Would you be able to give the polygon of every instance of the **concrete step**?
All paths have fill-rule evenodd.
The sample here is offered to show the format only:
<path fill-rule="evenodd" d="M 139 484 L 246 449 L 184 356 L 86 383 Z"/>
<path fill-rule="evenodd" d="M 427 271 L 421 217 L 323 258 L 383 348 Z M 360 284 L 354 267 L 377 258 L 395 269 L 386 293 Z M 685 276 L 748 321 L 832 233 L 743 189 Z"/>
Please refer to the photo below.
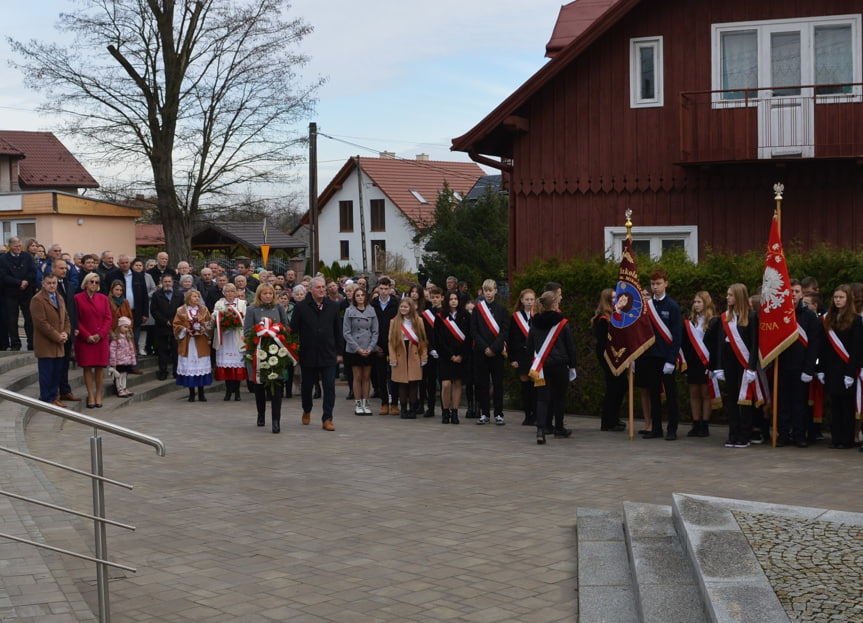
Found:
<path fill-rule="evenodd" d="M 636 600 L 632 585 L 630 568 L 625 540 L 621 513 L 587 508 L 577 508 L 577 539 L 579 606 L 579 622 L 584 623 L 638 623 Z"/>
<path fill-rule="evenodd" d="M 694 572 L 687 558 L 673 523 L 671 506 L 623 502 L 624 527 L 629 558 L 633 574 L 633 585 L 639 618 L 642 623 L 706 623 L 707 619 Z"/>
<path fill-rule="evenodd" d="M 789 618 L 732 513 L 735 506 L 763 513 L 775 512 L 775 508 L 767 504 L 750 503 L 682 494 L 672 494 L 673 517 L 684 548 L 696 574 L 709 619 L 713 623 L 744 623 L 754 621 L 761 623 L 789 623 Z"/>

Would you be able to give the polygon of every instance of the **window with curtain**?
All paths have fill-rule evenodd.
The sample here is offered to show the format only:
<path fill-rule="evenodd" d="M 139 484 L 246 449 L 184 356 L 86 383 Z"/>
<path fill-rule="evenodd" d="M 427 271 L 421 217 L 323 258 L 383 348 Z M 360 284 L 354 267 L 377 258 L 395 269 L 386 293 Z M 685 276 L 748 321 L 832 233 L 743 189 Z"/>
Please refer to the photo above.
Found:
<path fill-rule="evenodd" d="M 851 24 L 838 26 L 816 26 L 814 30 L 815 84 L 836 85 L 816 88 L 817 95 L 851 93 L 851 85 L 837 86 L 842 83 L 849 83 L 854 81 L 853 74 L 853 36 Z"/>
<path fill-rule="evenodd" d="M 756 30 L 741 30 L 721 33 L 721 60 L 722 90 L 739 89 L 745 89 L 758 86 L 758 35 Z M 731 90 L 722 94 L 722 99 L 743 99 L 747 93 L 743 90 Z M 749 91 L 749 97 L 756 97 L 756 91 Z"/>

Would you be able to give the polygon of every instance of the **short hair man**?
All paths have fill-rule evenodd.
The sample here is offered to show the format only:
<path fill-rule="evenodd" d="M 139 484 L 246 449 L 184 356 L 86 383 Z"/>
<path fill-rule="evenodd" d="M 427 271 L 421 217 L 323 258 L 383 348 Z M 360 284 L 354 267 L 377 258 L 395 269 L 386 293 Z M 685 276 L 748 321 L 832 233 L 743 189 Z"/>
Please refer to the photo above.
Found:
<path fill-rule="evenodd" d="M 480 416 L 476 423 L 482 425 L 490 422 L 489 376 L 492 380 L 494 418 L 495 424 L 504 425 L 503 405 L 504 391 L 503 384 L 504 362 L 503 351 L 505 347 L 505 341 L 509 333 L 509 311 L 495 299 L 498 291 L 495 280 L 487 279 L 482 284 L 482 296 L 471 316 L 471 336 L 474 343 L 473 352 L 475 371 L 475 383 L 478 403 L 480 408 Z"/>
<path fill-rule="evenodd" d="M 6 325 L 11 350 L 21 350 L 22 344 L 19 335 L 18 324 L 19 312 L 23 316 L 25 333 L 27 338 L 28 350 L 33 350 L 33 327 L 30 312 L 30 301 L 35 291 L 36 275 L 37 271 L 31 255 L 23 250 L 23 246 L 19 237 L 14 236 L 9 239 L 8 246 L 8 251 L 0 256 L 0 284 L 2 284 L 2 302 L 4 306 Z"/>
<path fill-rule="evenodd" d="M 291 331 L 297 335 L 299 340 L 299 361 L 302 371 L 301 397 L 303 410 L 302 425 L 309 425 L 313 401 L 312 394 L 315 381 L 320 377 L 323 393 L 322 429 L 329 431 L 335 430 L 332 420 L 335 401 L 335 379 L 338 362 L 341 358 L 339 353 L 343 351 L 343 331 L 339 305 L 326 296 L 326 282 L 322 277 L 316 277 L 311 282 L 310 296 L 295 305 L 291 321 Z"/>
<path fill-rule="evenodd" d="M 167 368 L 169 361 L 171 364 L 173 377 L 176 378 L 177 362 L 177 343 L 173 330 L 173 320 L 177 311 L 184 303 L 183 296 L 174 284 L 173 275 L 166 274 L 162 277 L 161 288 L 152 294 L 150 312 L 154 321 L 153 330 L 158 359 L 158 370 L 157 378 L 164 381 L 167 377 Z"/>
<path fill-rule="evenodd" d="M 65 408 L 66 406 L 59 398 L 60 384 L 65 350 L 64 345 L 70 339 L 71 325 L 64 301 L 57 294 L 57 277 L 52 273 L 43 276 L 42 289 L 30 300 L 30 311 L 34 324 L 34 352 L 38 362 L 40 400 Z"/>
<path fill-rule="evenodd" d="M 71 330 L 69 335 L 73 337 L 78 325 L 77 309 L 74 297 L 76 293 L 67 276 L 69 269 L 65 262 L 55 262 L 52 266 L 52 273 L 57 279 L 56 295 L 63 301 L 69 318 Z M 74 395 L 68 377 L 68 372 L 72 357 L 72 349 L 73 341 L 70 337 L 64 344 L 64 354 L 59 385 L 59 397 L 61 401 L 78 401 L 81 399 Z"/>

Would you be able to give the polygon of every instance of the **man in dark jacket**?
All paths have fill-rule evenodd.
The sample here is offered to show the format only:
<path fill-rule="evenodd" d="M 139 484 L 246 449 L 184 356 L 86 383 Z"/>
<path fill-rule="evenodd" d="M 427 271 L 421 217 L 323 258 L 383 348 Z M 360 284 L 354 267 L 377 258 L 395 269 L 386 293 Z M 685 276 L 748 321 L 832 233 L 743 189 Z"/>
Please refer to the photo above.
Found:
<path fill-rule="evenodd" d="M 162 288 L 153 293 L 150 304 L 150 312 L 154 320 L 153 330 L 158 359 L 158 365 L 159 371 L 156 377 L 160 380 L 166 380 L 168 362 L 171 362 L 173 376 L 176 378 L 177 360 L 177 344 L 173 331 L 173 320 L 177 311 L 184 303 L 183 297 L 178 288 L 174 288 L 173 277 L 169 274 L 165 274 L 162 278 L 161 284 Z"/>
<path fill-rule="evenodd" d="M 323 278 L 317 277 L 312 280 L 310 287 L 310 295 L 294 307 L 291 323 L 291 331 L 298 336 L 302 375 L 301 396 L 303 413 L 302 424 L 309 425 L 313 401 L 312 394 L 315 381 L 320 376 L 323 392 L 323 405 L 322 426 L 324 430 L 335 431 L 332 421 L 335 399 L 335 375 L 342 348 L 343 336 L 339 305 L 326 296 L 326 284 Z"/>
<path fill-rule="evenodd" d="M 36 274 L 36 269 L 32 256 L 24 251 L 19 237 L 11 237 L 8 244 L 9 250 L 0 257 L 0 279 L 2 283 L 3 303 L 5 307 L 8 336 L 10 341 L 11 350 L 21 350 L 22 344 L 19 336 L 18 325 L 19 309 L 24 319 L 24 327 L 29 350 L 33 350 L 33 328 L 30 311 L 30 302 L 35 292 Z"/>
<path fill-rule="evenodd" d="M 377 288 L 380 296 L 372 299 L 371 304 L 377 315 L 379 330 L 378 344 L 379 350 L 373 354 L 373 369 L 374 381 L 378 394 L 382 399 L 381 415 L 399 415 L 397 392 L 390 381 L 391 371 L 388 355 L 389 347 L 388 339 L 390 323 L 398 312 L 399 301 L 396 296 L 392 295 L 392 282 L 388 277 L 384 276 L 378 280 Z"/>
<path fill-rule="evenodd" d="M 106 274 L 103 284 L 107 284 L 105 292 L 107 296 L 114 281 L 121 281 L 125 286 L 125 296 L 132 310 L 133 330 L 135 343 L 137 345 L 141 326 L 147 321 L 149 314 L 149 300 L 144 272 L 136 272 L 131 269 L 132 258 L 126 254 L 119 254 L 117 259 L 115 267 Z"/>
<path fill-rule="evenodd" d="M 77 307 L 75 301 L 75 288 L 68 277 L 69 269 L 65 261 L 52 262 L 52 273 L 57 279 L 56 296 L 64 302 L 70 325 L 70 336 L 74 336 L 78 323 Z M 68 373 L 72 355 L 73 338 L 64 342 L 64 353 L 59 384 L 60 401 L 79 401 L 80 399 L 73 394 L 69 379 Z"/>

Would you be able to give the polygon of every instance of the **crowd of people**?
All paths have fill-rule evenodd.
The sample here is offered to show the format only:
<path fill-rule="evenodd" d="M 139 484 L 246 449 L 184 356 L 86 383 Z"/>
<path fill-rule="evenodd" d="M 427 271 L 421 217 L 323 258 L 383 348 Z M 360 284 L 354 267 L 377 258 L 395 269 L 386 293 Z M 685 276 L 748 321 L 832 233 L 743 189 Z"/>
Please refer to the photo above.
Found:
<path fill-rule="evenodd" d="M 280 432 L 282 400 L 291 396 L 299 372 L 303 425 L 309 425 L 315 400 L 322 398 L 322 429 L 334 431 L 335 381 L 342 361 L 356 416 L 393 415 L 406 419 L 433 418 L 440 404 L 442 424 L 459 424 L 463 393 L 466 409 L 461 416 L 481 424 L 504 425 L 504 370 L 511 365 L 519 379 L 524 425 L 536 427 L 536 443 L 546 444 L 546 435 L 567 439 L 572 432 L 563 426 L 567 385 L 576 379 L 576 351 L 572 331 L 560 309 L 561 285 L 550 281 L 539 295 L 529 288 L 520 292 L 511 311 L 499 301 L 496 282 L 486 279 L 474 299 L 463 282 L 449 276 L 444 287 L 416 283 L 400 293 L 387 275 L 379 276 L 371 287 L 367 276 L 335 280 L 255 269 L 248 260 L 237 260 L 233 271 L 214 261 L 196 274 L 186 260 L 172 265 L 164 252 L 149 260 L 103 250 L 100 254 L 64 253 L 60 244 L 47 246 L 13 237 L 0 258 L 0 350 L 20 350 L 19 319 L 23 319 L 26 346 L 37 357 L 41 400 L 63 407 L 77 399 L 68 381 L 71 361 L 82 370 L 88 408 L 102 407 L 106 371 L 119 398 L 131 397 L 126 375 L 139 374 L 138 357 L 156 355 L 159 381 L 171 377 L 188 391 L 188 402 L 207 401 L 205 390 L 215 380 L 225 382 L 224 400 L 240 401 L 243 385 L 254 395 L 258 426 L 264 426 L 269 404 L 272 432 Z M 635 385 L 640 388 L 645 438 L 677 439 L 679 416 L 676 375 L 685 373 L 693 418 L 688 437 L 709 437 L 711 413 L 718 404 L 725 404 L 729 429 L 726 447 L 743 448 L 765 441 L 769 426 L 762 407 L 771 394 L 771 378 L 758 364 L 758 295 L 750 297 L 745 284 L 731 284 L 726 293 L 726 311 L 719 314 L 708 291 L 697 292 L 686 315 L 667 293 L 668 275 L 655 269 L 642 296 L 654 330 L 654 344 L 635 361 Z M 863 347 L 863 284 L 839 285 L 824 309 L 813 277 L 790 283 L 800 337 L 778 357 L 778 444 L 805 447 L 820 439 L 820 395 L 830 395 L 832 449 L 859 446 Z M 619 415 L 628 387 L 625 373 L 615 377 L 603 356 L 612 321 L 630 302 L 604 289 L 591 323 L 605 386 L 600 427 L 604 431 L 625 431 Z M 286 339 L 287 330 L 299 344 L 298 352 Z M 668 414 L 663 431 L 663 403 Z"/>

